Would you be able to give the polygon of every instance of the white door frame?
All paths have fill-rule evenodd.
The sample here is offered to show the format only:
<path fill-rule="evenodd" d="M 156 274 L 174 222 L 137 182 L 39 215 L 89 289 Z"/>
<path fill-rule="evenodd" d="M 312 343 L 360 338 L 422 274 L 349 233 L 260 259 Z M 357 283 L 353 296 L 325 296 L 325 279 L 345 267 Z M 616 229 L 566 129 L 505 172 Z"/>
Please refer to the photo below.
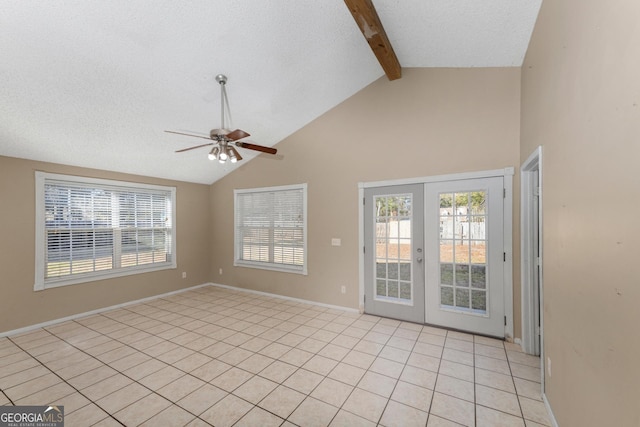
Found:
<path fill-rule="evenodd" d="M 512 342 L 514 336 L 513 313 L 513 183 L 514 167 L 507 167 L 502 169 L 442 175 L 404 179 L 358 183 L 359 259 L 359 312 L 364 313 L 364 291 L 365 287 L 364 278 L 364 208 L 363 204 L 364 198 L 364 189 L 371 187 L 380 187 L 407 184 L 438 182 L 491 177 L 503 177 L 505 190 L 504 209 L 504 228 L 503 239 L 505 255 L 504 270 L 504 311 L 506 319 L 505 332 L 505 339 Z"/>
<path fill-rule="evenodd" d="M 521 166 L 521 283 L 522 345 L 523 351 L 528 354 L 541 355 L 541 360 L 544 365 L 543 348 L 543 312 L 541 304 L 543 300 L 542 247 L 542 147 L 538 147 Z M 538 336 L 538 322 L 539 324 L 540 344 L 539 349 L 537 344 Z M 537 195 L 537 204 L 533 201 Z M 536 243 L 538 247 L 536 255 Z"/>

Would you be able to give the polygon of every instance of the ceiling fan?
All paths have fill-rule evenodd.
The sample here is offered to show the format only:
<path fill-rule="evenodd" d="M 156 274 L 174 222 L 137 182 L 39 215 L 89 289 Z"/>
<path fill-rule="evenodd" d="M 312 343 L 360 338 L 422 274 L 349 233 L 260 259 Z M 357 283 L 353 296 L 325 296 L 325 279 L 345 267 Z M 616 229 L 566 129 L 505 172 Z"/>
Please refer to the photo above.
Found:
<path fill-rule="evenodd" d="M 185 152 L 190 150 L 208 146 L 213 146 L 208 155 L 209 160 L 217 160 L 223 164 L 228 161 L 235 163 L 242 158 L 233 145 L 241 148 L 253 150 L 275 155 L 278 149 L 241 141 L 240 140 L 251 135 L 243 130 L 238 129 L 231 131 L 225 127 L 225 105 L 228 110 L 228 101 L 225 86 L 228 78 L 224 75 L 220 74 L 215 77 L 221 88 L 221 127 L 218 129 L 212 129 L 209 134 L 209 137 L 198 135 L 180 132 L 165 130 L 165 132 L 175 134 L 206 139 L 211 140 L 211 142 L 179 150 L 175 153 Z"/>

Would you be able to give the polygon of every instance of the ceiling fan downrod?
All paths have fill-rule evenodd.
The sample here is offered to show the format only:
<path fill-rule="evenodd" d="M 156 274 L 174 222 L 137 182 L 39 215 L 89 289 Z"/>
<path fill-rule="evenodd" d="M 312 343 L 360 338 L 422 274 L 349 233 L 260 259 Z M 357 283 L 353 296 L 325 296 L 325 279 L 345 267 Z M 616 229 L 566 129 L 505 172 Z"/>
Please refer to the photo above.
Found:
<path fill-rule="evenodd" d="M 222 74 L 218 74 L 214 79 L 220 84 L 221 90 L 221 131 L 227 131 L 225 124 L 225 103 L 228 109 L 228 103 L 226 91 L 226 87 L 227 77 Z"/>

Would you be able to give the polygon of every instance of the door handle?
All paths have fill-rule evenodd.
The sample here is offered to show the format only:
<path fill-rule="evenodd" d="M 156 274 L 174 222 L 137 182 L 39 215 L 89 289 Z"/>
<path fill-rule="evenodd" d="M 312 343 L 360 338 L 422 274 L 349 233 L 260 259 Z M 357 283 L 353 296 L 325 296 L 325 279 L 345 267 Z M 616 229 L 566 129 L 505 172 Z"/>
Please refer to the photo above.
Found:
<path fill-rule="evenodd" d="M 423 261 L 423 258 L 421 257 L 419 257 L 415 260 L 420 263 L 421 262 Z"/>

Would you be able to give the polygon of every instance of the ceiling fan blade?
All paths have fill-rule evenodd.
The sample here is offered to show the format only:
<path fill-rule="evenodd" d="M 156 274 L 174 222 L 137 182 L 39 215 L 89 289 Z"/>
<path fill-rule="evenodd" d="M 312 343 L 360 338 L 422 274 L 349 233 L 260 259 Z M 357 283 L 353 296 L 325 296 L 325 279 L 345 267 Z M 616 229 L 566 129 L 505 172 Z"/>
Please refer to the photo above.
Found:
<path fill-rule="evenodd" d="M 242 148 L 249 149 L 266 153 L 271 154 L 275 154 L 277 153 L 277 149 L 270 147 L 263 146 L 245 142 L 237 141 L 236 140 L 235 145 Z"/>
<path fill-rule="evenodd" d="M 177 153 L 183 152 L 207 146 L 214 145 L 214 143 L 212 142 L 210 143 L 204 144 L 183 149 L 174 151 Z"/>
<path fill-rule="evenodd" d="M 199 135 L 192 134 L 179 132 L 166 130 L 163 132 L 169 133 L 187 136 L 201 138 L 210 140 L 212 138 Z"/>
<path fill-rule="evenodd" d="M 237 129 L 225 135 L 226 138 L 231 141 L 234 141 L 250 136 L 250 134 L 246 132 L 239 129 Z"/>

